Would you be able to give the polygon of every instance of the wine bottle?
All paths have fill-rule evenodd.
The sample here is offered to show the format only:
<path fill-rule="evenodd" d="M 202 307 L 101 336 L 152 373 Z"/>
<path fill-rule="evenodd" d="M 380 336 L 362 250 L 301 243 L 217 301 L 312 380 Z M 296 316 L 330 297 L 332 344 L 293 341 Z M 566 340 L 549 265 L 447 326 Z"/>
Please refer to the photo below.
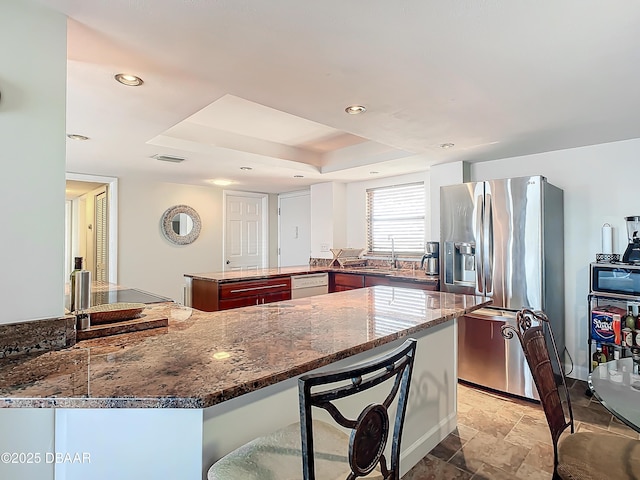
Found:
<path fill-rule="evenodd" d="M 597 366 L 601 363 L 602 347 L 598 344 L 595 351 L 592 356 L 592 367 L 591 371 L 594 371 Z"/>
<path fill-rule="evenodd" d="M 81 271 L 83 267 L 83 257 L 74 257 L 74 268 L 70 276 L 70 303 L 69 310 L 73 313 L 76 309 L 76 297 L 75 299 L 76 291 L 75 285 L 76 283 L 76 278 L 77 272 Z"/>
<path fill-rule="evenodd" d="M 628 312 L 625 318 L 625 324 L 626 328 L 629 328 L 633 330 L 636 328 L 636 319 L 634 315 L 633 314 L 632 307 L 628 305 Z"/>

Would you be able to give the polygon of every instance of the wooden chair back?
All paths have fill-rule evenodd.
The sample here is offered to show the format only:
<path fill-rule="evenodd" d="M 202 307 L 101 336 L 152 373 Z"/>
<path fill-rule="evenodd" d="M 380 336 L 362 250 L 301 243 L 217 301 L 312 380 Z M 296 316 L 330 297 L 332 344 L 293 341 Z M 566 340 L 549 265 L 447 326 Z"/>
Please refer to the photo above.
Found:
<path fill-rule="evenodd" d="M 385 479 L 399 480 L 399 462 L 401 439 L 415 355 L 416 340 L 410 338 L 402 345 L 388 354 L 374 360 L 352 367 L 325 373 L 303 375 L 299 380 L 299 392 L 304 480 L 315 480 L 314 465 L 312 406 L 326 410 L 337 424 L 351 430 L 349 444 L 348 461 L 351 471 L 347 478 L 352 479 L 368 475 L 378 464 Z M 388 392 L 381 402 L 367 405 L 355 419 L 346 418 L 333 402 L 339 399 L 352 396 L 384 383 L 389 386 Z M 390 429 L 389 408 L 394 402 L 396 406 L 389 465 L 384 455 Z"/>
<path fill-rule="evenodd" d="M 570 426 L 572 434 L 574 430 L 573 413 L 564 372 L 548 317 L 542 312 L 537 312 L 527 309 L 523 309 L 516 315 L 516 326 L 506 324 L 502 328 L 502 333 L 505 338 L 511 339 L 515 333 L 519 339 L 536 385 L 551 433 L 554 450 L 554 471 L 558 461 L 558 441 L 563 431 Z M 550 350 L 560 371 L 559 376 L 554 372 Z M 566 414 L 560 392 L 558 382 L 563 389 L 562 393 L 566 400 Z"/>

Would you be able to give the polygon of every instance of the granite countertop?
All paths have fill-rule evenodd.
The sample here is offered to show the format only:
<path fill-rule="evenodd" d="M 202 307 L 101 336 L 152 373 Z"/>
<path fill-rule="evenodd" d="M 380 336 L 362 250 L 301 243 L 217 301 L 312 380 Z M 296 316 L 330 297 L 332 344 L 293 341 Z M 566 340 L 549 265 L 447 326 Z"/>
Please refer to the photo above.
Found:
<path fill-rule="evenodd" d="M 204 408 L 284 380 L 447 321 L 491 303 L 488 298 L 392 287 L 379 286 L 369 288 L 217 312 L 203 312 L 173 303 L 149 304 L 144 314 L 169 317 L 168 327 L 82 341 L 67 349 L 0 359 L 0 407 L 125 408 Z"/>
<path fill-rule="evenodd" d="M 304 266 L 281 267 L 218 272 L 196 273 L 188 273 L 184 275 L 185 277 L 222 283 L 235 281 L 281 277 L 295 275 L 300 275 L 329 272 L 359 274 L 392 277 L 404 280 L 429 283 L 437 283 L 440 278 L 436 275 L 426 275 L 422 269 L 393 269 L 381 267 L 327 267 L 302 265 Z"/>
<path fill-rule="evenodd" d="M 93 281 L 91 287 L 91 295 L 90 304 L 91 306 L 114 303 L 143 303 L 147 304 L 169 302 L 174 301 L 170 298 L 158 295 L 138 289 L 125 287 L 107 282 L 99 281 Z M 69 290 L 70 286 L 68 282 L 65 285 L 65 304 L 68 305 L 69 301 Z"/>

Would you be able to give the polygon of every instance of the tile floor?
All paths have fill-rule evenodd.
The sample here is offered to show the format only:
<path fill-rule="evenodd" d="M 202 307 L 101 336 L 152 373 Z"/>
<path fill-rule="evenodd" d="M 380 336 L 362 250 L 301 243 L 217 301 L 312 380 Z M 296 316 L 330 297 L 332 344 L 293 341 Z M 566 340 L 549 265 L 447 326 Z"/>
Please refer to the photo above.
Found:
<path fill-rule="evenodd" d="M 507 397 L 458 384 L 458 427 L 411 470 L 401 480 L 424 480 L 428 479 L 465 480 L 550 480 L 552 476 L 553 452 L 549 430 L 541 406 L 527 401 Z M 573 408 L 576 431 L 606 431 L 639 439 L 639 435 L 616 419 L 596 400 L 585 395 L 587 388 L 586 382 L 569 379 L 570 394 Z"/>

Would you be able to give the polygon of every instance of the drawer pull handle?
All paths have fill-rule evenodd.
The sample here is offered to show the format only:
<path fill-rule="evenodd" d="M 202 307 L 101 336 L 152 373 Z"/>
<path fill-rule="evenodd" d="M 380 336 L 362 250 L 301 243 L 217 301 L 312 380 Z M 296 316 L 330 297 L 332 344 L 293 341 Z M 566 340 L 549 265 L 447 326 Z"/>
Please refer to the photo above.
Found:
<path fill-rule="evenodd" d="M 285 283 L 283 284 L 270 285 L 255 287 L 240 289 L 231 290 L 230 293 L 236 293 L 247 292 L 257 290 L 270 289 L 272 288 L 285 287 L 288 285 Z"/>

